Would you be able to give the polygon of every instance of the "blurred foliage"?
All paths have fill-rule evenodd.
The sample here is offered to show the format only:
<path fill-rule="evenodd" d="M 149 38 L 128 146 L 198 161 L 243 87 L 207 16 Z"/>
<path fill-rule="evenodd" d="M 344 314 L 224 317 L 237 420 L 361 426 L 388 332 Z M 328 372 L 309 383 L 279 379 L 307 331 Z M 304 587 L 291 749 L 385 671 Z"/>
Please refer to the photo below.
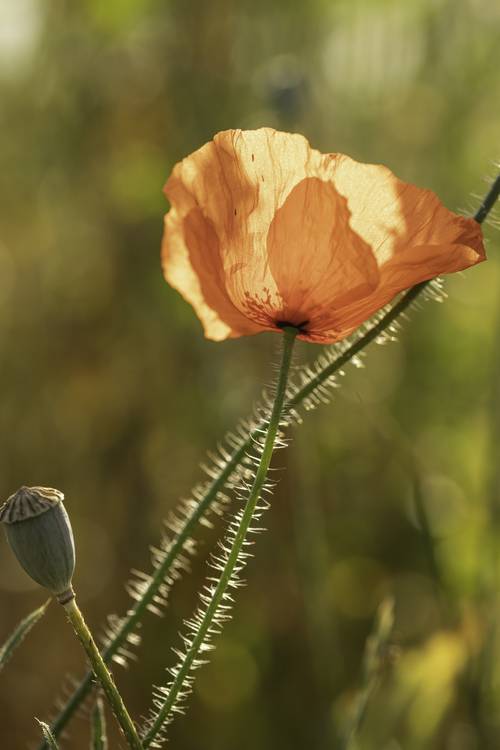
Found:
<path fill-rule="evenodd" d="M 336 0 L 252 0 L 79 0 L 2 0 L 0 7 L 0 198 L 0 357 L 1 491 L 5 497 L 23 483 L 64 489 L 77 541 L 77 586 L 90 623 L 97 629 L 108 611 L 123 612 L 129 604 L 122 586 L 130 567 L 148 567 L 148 545 L 158 539 L 162 516 L 199 478 L 203 453 L 248 410 L 268 376 L 277 338 L 271 334 L 220 344 L 205 341 L 193 312 L 163 281 L 158 262 L 165 202 L 160 189 L 174 163 L 223 128 L 267 125 L 303 132 L 317 148 L 389 165 L 401 178 L 435 189 L 450 208 L 472 211 L 499 154 L 500 7 L 490 0 Z M 238 606 L 210 666 L 201 671 L 190 713 L 172 731 L 173 747 L 225 750 L 334 749 L 360 686 L 363 648 L 378 605 L 387 593 L 395 596 L 394 654 L 370 703 L 358 740 L 359 750 L 482 750 L 500 745 L 500 687 L 498 613 L 500 378 L 500 235 L 486 226 L 490 261 L 446 283 L 450 299 L 442 306 L 425 303 L 393 345 L 371 349 L 365 370 L 349 370 L 334 404 L 309 415 L 277 463 L 286 466 Z M 0 690 L 1 748 L 18 750 L 37 737 L 32 717 L 48 718 L 63 675 L 82 670 L 82 659 L 57 607 L 52 608 L 5 670 Z M 140 662 L 117 677 L 134 716 L 149 706 L 151 682 L 160 682 L 183 617 L 190 615 L 205 569 L 204 557 L 218 530 L 209 532 L 191 576 L 174 590 L 167 616 L 145 622 Z M 0 641 L 43 598 L 0 543 Z M 88 723 L 78 719 L 63 747 L 78 750 L 89 747 Z M 299 359 L 314 358 L 315 346 L 301 345 Z"/>

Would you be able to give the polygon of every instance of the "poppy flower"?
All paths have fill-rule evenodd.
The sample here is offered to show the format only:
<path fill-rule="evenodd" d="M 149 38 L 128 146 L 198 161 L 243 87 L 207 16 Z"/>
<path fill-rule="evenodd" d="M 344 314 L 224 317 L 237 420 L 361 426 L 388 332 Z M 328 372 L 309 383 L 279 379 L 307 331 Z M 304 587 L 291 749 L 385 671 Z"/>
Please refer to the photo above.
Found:
<path fill-rule="evenodd" d="M 401 181 L 385 166 L 359 163 L 344 154 L 323 154 L 311 148 L 305 137 L 264 128 L 255 131 L 227 130 L 176 165 L 164 188 L 172 208 L 166 215 L 161 262 L 166 279 L 191 304 L 202 323 L 206 337 L 215 341 L 280 329 L 287 324 L 297 327 L 303 340 L 329 344 L 344 338 L 403 290 L 438 275 L 464 269 L 485 259 L 480 224 L 447 210 L 434 193 Z"/>

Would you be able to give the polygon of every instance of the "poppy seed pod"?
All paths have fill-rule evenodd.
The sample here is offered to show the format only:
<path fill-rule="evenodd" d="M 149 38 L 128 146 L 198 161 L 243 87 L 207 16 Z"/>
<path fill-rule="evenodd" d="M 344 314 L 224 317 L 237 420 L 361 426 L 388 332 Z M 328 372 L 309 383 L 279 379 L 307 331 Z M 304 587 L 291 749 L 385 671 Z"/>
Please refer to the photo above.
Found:
<path fill-rule="evenodd" d="M 75 552 L 73 535 L 70 521 L 63 504 L 64 494 L 57 490 L 43 487 L 21 487 L 17 492 L 10 496 L 0 509 L 0 521 L 4 523 L 8 542 L 21 565 L 31 578 L 51 592 L 62 603 L 69 601 L 74 595 L 71 583 L 75 565 Z"/>

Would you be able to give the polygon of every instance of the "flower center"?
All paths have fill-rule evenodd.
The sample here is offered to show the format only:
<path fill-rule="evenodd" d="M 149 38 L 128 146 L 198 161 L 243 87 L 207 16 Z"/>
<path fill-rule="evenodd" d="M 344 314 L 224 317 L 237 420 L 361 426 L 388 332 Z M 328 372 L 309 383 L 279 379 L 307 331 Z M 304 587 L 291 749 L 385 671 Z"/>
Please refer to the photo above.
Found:
<path fill-rule="evenodd" d="M 299 332 L 303 333 L 307 332 L 305 328 L 309 322 L 309 320 L 305 320 L 299 323 L 295 323 L 283 320 L 279 320 L 275 322 L 276 327 L 282 329 L 288 327 L 296 328 Z"/>

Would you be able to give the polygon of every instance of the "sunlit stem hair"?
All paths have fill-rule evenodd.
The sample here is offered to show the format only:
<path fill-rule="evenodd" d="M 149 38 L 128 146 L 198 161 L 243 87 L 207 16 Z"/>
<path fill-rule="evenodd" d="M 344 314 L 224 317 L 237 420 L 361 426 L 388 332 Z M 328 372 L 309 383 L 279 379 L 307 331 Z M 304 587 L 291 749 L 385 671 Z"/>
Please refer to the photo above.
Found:
<path fill-rule="evenodd" d="M 199 606 L 192 620 L 187 623 L 188 634 L 183 636 L 184 650 L 179 652 L 179 662 L 171 672 L 173 679 L 166 688 L 156 689 L 155 707 L 143 739 L 144 748 L 149 747 L 157 738 L 161 738 L 162 729 L 169 723 L 174 712 L 178 711 L 191 689 L 193 682 L 193 670 L 197 667 L 200 654 L 210 649 L 213 635 L 218 633 L 229 616 L 232 600 L 230 589 L 235 589 L 241 584 L 239 574 L 245 565 L 248 553 L 244 552 L 244 546 L 253 523 L 260 513 L 259 501 L 263 492 L 282 417 L 293 347 L 298 330 L 291 327 L 285 327 L 283 351 L 274 400 L 267 427 L 263 432 L 262 443 L 257 445 L 260 456 L 253 482 L 249 490 L 244 509 L 230 522 L 225 542 L 221 547 L 222 555 L 212 558 L 212 565 L 220 574 L 214 578 L 209 578 Z"/>
<path fill-rule="evenodd" d="M 169 588 L 173 581 L 170 577 L 170 571 L 180 572 L 178 563 L 197 527 L 217 501 L 226 486 L 231 486 L 235 475 L 246 459 L 246 454 L 262 428 L 263 422 L 259 420 L 244 432 L 231 436 L 230 447 L 214 465 L 210 482 L 196 488 L 190 503 L 186 507 L 181 521 L 176 520 L 174 535 L 164 546 L 163 557 L 147 580 L 133 606 L 124 618 L 116 618 L 118 622 L 102 652 L 103 659 L 107 662 L 117 655 L 134 633 L 135 629 L 162 589 Z M 335 375 L 365 350 L 367 346 L 400 322 L 413 304 L 432 288 L 433 281 L 418 283 L 401 296 L 399 300 L 346 342 L 333 346 L 320 356 L 313 366 L 297 371 L 302 383 L 287 399 L 284 406 L 284 411 L 298 408 L 308 404 L 309 399 L 321 399 L 322 392 Z M 52 732 L 58 737 L 92 688 L 92 673 L 88 672 L 67 700 L 51 725 Z M 473 218 L 480 224 L 484 223 L 493 208 L 500 193 L 500 174 L 492 184 Z M 47 744 L 43 742 L 37 750 L 47 750 Z"/>

